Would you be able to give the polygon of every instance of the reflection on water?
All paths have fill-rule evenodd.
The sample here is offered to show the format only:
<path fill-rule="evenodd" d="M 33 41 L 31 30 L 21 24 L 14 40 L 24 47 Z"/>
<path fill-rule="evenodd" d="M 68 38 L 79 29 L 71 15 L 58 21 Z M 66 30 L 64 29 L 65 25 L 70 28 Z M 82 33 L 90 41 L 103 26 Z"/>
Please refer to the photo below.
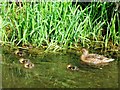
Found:
<path fill-rule="evenodd" d="M 31 69 L 25 69 L 19 62 L 19 57 L 15 56 L 13 53 L 9 53 L 8 51 L 4 50 L 3 49 L 2 61 L 3 59 L 2 70 L 2 79 L 3 88 L 117 88 L 118 86 L 118 69 L 117 65 L 118 57 L 116 57 L 116 61 L 113 62 L 106 66 L 102 69 L 97 69 L 84 66 L 83 67 L 80 63 L 79 55 L 78 55 L 74 53 L 61 54 L 61 53 L 56 54 L 54 53 L 46 53 L 39 55 L 29 55 L 25 57 L 28 58 L 35 64 L 35 67 Z M 70 71 L 66 69 L 67 64 L 68 64 L 70 63 L 79 67 L 81 69 L 78 71 Z M 108 56 L 109 56 L 107 52 L 106 54 Z"/>

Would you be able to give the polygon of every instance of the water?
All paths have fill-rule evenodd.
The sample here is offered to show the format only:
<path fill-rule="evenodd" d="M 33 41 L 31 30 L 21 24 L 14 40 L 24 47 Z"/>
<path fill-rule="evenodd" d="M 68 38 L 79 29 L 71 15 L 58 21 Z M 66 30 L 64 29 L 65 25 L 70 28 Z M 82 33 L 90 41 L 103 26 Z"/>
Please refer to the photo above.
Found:
<path fill-rule="evenodd" d="M 23 58 L 29 58 L 35 65 L 35 67 L 31 69 L 25 69 L 19 62 L 19 57 L 15 55 L 14 54 L 13 50 L 12 50 L 9 48 L 3 48 L 2 59 L 2 87 L 5 88 L 118 88 L 118 64 L 117 66 L 118 58 L 120 61 L 119 55 L 117 52 L 114 52 L 115 54 L 111 57 L 114 57 L 116 60 L 108 65 L 108 66 L 103 67 L 103 69 L 99 69 L 93 68 L 86 66 L 80 64 L 80 55 L 73 52 L 63 53 L 44 53 L 39 51 L 39 53 L 40 54 L 34 53 L 38 51 L 36 50 L 30 54 L 27 55 Z M 81 69 L 78 71 L 71 71 L 66 69 L 66 68 L 68 64 L 72 64 L 77 66 Z M 101 53 L 104 54 L 109 57 L 113 52 L 103 52 Z M 96 49 L 95 51 L 91 51 L 93 52 L 97 52 Z"/>

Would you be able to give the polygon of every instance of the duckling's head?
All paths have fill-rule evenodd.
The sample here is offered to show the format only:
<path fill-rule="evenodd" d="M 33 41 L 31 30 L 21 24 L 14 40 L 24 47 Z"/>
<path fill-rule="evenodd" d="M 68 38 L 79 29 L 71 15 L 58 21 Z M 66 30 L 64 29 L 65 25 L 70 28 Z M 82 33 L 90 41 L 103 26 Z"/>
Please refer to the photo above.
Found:
<path fill-rule="evenodd" d="M 67 67 L 67 69 L 71 69 L 73 66 L 74 65 L 68 64 Z"/>
<path fill-rule="evenodd" d="M 87 51 L 84 47 L 82 50 L 82 51 L 84 55 L 87 55 L 88 53 L 88 49 Z"/>
<path fill-rule="evenodd" d="M 15 50 L 14 53 L 17 55 L 19 52 L 19 50 Z"/>

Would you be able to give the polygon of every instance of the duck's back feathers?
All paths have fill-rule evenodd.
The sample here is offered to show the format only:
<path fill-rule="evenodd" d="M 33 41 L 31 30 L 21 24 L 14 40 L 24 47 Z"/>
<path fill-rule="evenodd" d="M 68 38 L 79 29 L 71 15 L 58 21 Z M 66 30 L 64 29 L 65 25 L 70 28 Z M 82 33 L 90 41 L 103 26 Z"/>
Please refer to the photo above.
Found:
<path fill-rule="evenodd" d="M 108 58 L 103 61 L 105 62 L 111 62 L 115 60 L 116 59 L 110 59 Z"/>

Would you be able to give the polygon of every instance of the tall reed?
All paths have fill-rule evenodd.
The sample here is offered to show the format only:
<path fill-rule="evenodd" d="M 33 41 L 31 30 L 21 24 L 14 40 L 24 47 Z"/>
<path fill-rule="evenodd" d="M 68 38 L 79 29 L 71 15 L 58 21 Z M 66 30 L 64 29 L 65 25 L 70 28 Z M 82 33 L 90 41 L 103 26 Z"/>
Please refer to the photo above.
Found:
<path fill-rule="evenodd" d="M 112 40 L 114 44 L 119 44 L 120 42 L 120 33 L 119 35 L 120 30 L 119 29 L 116 33 L 115 27 L 115 23 L 118 17 L 117 13 L 111 17 L 111 21 L 109 24 L 108 19 L 107 8 L 113 4 L 111 3 L 105 3 L 107 2 L 102 3 L 98 2 L 99 3 L 92 3 L 87 6 L 84 8 L 80 5 L 74 5 L 73 6 L 71 2 L 31 2 L 24 2 L 22 7 L 17 6 L 15 2 L 11 4 L 7 3 L 2 3 L 1 7 L 0 8 L 1 12 L 1 16 L 3 20 L 2 33 L 2 41 L 6 43 L 9 42 L 13 44 L 11 45 L 31 44 L 38 46 L 47 45 L 49 50 L 50 49 L 57 50 L 65 48 L 69 48 L 73 47 L 77 45 L 85 46 L 89 46 L 92 45 L 91 41 L 98 42 L 102 42 L 107 47 L 109 40 Z M 103 36 L 101 31 L 104 24 L 106 24 L 107 22 L 107 32 L 106 36 Z"/>

